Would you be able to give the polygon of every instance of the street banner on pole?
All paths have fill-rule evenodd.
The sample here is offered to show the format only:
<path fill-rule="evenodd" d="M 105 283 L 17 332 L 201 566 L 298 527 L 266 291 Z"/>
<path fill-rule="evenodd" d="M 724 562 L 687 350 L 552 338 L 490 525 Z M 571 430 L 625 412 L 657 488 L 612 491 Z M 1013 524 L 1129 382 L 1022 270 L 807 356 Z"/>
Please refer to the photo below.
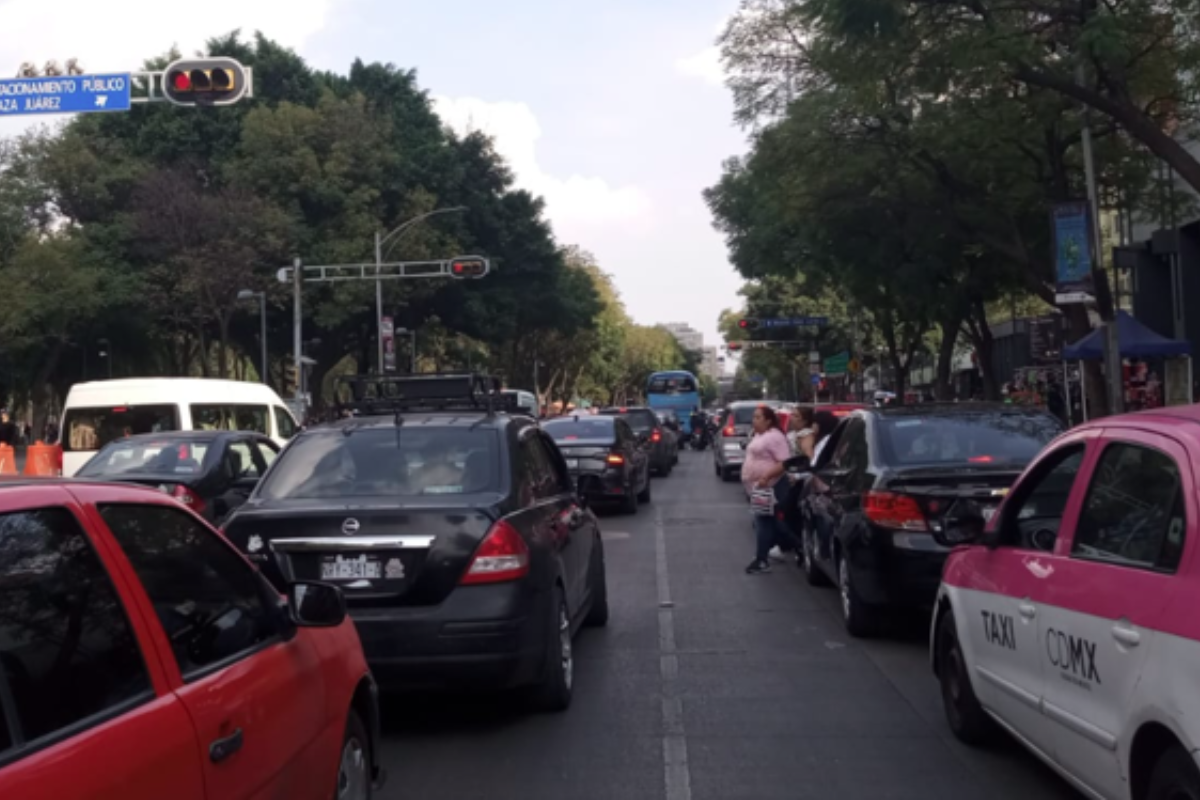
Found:
<path fill-rule="evenodd" d="M 382 317 L 380 326 L 383 345 L 383 364 L 385 372 L 396 372 L 396 357 L 394 331 L 394 321 L 392 317 L 388 316 Z"/>
<path fill-rule="evenodd" d="M 1055 251 L 1056 285 L 1056 304 L 1082 303 L 1090 301 L 1095 294 L 1092 280 L 1093 246 L 1092 221 L 1088 203 L 1083 200 L 1056 204 L 1053 209 L 1053 227 Z"/>

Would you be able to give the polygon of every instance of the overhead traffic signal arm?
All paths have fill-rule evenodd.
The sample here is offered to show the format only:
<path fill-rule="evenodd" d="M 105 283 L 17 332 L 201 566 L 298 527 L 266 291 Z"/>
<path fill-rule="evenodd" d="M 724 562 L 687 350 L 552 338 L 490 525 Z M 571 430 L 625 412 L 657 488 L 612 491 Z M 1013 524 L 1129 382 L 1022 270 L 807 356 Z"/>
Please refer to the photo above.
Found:
<path fill-rule="evenodd" d="M 244 97 L 253 96 L 251 69 L 230 58 L 216 56 L 215 58 L 183 59 L 172 62 L 163 73 L 162 83 L 163 95 L 170 103 L 186 106 L 221 106 L 234 104 Z"/>

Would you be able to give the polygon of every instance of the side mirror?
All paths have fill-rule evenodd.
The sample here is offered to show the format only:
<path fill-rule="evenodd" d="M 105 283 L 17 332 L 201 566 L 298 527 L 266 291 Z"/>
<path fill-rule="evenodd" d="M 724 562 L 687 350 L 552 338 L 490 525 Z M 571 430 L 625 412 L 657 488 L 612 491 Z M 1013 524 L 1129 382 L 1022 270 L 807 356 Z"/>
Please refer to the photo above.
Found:
<path fill-rule="evenodd" d="M 935 540 L 944 547 L 952 547 L 977 542 L 982 538 L 986 524 L 982 507 L 974 500 L 958 500 L 949 510 L 943 520 L 941 529 L 933 532 Z"/>
<path fill-rule="evenodd" d="M 347 614 L 344 596 L 339 588 L 331 584 L 312 582 L 291 583 L 287 596 L 291 618 L 300 627 L 336 627 L 343 622 Z"/>

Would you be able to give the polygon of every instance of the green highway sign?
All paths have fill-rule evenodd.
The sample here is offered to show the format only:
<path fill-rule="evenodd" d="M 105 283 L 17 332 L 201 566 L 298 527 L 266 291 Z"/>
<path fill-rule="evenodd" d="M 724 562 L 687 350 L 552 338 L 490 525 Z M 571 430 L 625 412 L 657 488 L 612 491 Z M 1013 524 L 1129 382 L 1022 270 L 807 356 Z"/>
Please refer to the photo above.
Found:
<path fill-rule="evenodd" d="M 850 356 L 848 352 L 844 352 L 824 359 L 824 372 L 828 375 L 841 375 L 849 372 L 849 366 Z"/>

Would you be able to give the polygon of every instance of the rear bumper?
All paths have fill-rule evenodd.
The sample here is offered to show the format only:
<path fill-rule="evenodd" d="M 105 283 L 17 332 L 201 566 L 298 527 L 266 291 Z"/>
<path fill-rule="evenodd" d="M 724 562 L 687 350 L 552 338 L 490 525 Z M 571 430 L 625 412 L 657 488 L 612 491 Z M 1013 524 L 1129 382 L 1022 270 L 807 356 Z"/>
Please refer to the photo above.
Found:
<path fill-rule="evenodd" d="M 505 689 L 537 682 L 543 670 L 546 643 L 545 598 L 522 582 L 506 584 L 458 587 L 440 606 L 420 608 L 350 608 L 350 612 L 358 630 L 367 661 L 380 687 L 388 691 L 427 688 L 476 688 L 486 690 Z"/>
<path fill-rule="evenodd" d="M 571 476 L 576 482 L 579 492 L 591 502 L 599 502 L 621 500 L 635 489 L 625 486 L 623 470 L 613 469 L 606 470 L 602 473 L 592 472 L 572 472 Z"/>
<path fill-rule="evenodd" d="M 870 545 L 857 548 L 851 553 L 850 564 L 856 587 L 863 600 L 873 605 L 890 605 L 911 608 L 932 608 L 935 603 L 947 554 L 943 552 L 907 549 L 894 546 L 891 531 L 872 531 L 872 541 Z"/>

